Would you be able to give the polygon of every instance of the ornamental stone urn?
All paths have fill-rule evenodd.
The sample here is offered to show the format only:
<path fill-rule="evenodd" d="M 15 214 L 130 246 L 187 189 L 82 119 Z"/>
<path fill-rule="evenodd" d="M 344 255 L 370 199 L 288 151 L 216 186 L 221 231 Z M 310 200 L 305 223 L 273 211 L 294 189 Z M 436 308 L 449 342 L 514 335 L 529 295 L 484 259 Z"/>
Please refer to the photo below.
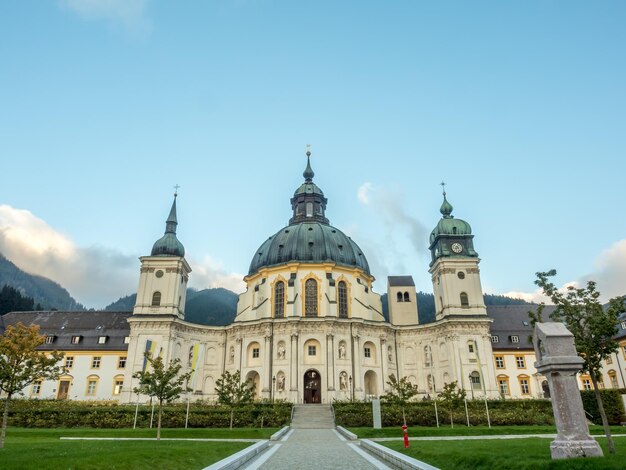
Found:
<path fill-rule="evenodd" d="M 552 459 L 561 459 L 579 457 L 603 456 L 603 452 L 597 442 L 590 436 L 579 389 L 577 385 L 576 374 L 582 367 L 584 360 L 578 356 L 575 346 L 573 334 L 567 329 L 563 323 L 556 322 L 536 323 L 533 341 L 537 359 L 535 366 L 538 372 L 545 376 L 548 382 L 557 432 L 557 437 L 551 444 L 551 453 Z"/>

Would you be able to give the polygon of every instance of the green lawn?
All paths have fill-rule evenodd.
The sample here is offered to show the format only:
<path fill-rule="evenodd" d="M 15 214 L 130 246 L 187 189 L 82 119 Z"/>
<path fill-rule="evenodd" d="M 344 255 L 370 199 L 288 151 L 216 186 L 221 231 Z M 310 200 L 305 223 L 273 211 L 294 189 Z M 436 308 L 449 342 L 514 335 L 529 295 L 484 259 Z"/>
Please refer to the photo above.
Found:
<path fill-rule="evenodd" d="M 252 443 L 224 442 L 169 441 L 77 441 L 60 440 L 60 436 L 75 437 L 156 437 L 156 429 L 36 429 L 8 428 L 5 449 L 0 450 L 0 469 L 27 469 L 41 467 L 47 470 L 60 469 L 148 469 L 153 470 L 157 468 L 178 469 L 201 469 L 250 445 Z M 242 438 L 265 439 L 278 429 L 267 428 L 263 429 L 245 428 L 236 430 L 222 429 L 162 429 L 162 438 Z"/>
<path fill-rule="evenodd" d="M 408 430 L 409 436 L 419 437 L 430 436 L 454 436 L 477 435 L 524 434 L 556 434 L 556 426 L 494 426 L 490 428 L 487 426 L 473 426 L 469 427 L 462 425 L 455 425 L 453 429 L 449 425 L 439 427 L 409 426 Z M 370 427 L 359 427 L 349 428 L 350 431 L 356 434 L 361 438 L 392 437 L 402 437 L 402 430 L 400 426 L 395 427 L 388 427 L 380 429 L 374 429 Z M 598 435 L 604 434 L 602 426 L 593 425 L 589 427 L 591 434 Z M 611 432 L 615 434 L 626 434 L 626 426 L 611 426 Z"/>
<path fill-rule="evenodd" d="M 584 469 L 623 470 L 626 466 L 626 438 L 619 437 L 615 439 L 617 454 L 609 457 L 605 438 L 597 438 L 605 454 L 603 458 L 586 458 L 551 461 L 549 445 L 552 439 L 533 438 L 505 440 L 455 441 L 415 441 L 411 443 L 410 448 L 405 450 L 401 441 L 383 442 L 380 443 L 397 451 L 445 470 L 481 469 L 492 470 L 580 470 Z"/>

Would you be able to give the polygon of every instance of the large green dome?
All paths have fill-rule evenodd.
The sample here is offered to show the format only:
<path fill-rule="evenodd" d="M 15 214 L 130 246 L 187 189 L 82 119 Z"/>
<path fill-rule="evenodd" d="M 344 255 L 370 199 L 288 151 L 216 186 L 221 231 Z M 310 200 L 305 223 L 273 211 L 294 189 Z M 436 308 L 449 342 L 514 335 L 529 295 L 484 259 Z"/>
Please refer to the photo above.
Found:
<path fill-rule="evenodd" d="M 313 181 L 314 173 L 310 164 L 310 152 L 307 148 L 307 165 L 303 174 L 305 181 L 295 192 L 291 200 L 293 215 L 289 222 L 290 224 L 268 238 L 257 250 L 250 264 L 249 274 L 253 274 L 262 268 L 283 265 L 291 262 L 312 263 L 320 263 L 331 262 L 343 266 L 360 269 L 369 275 L 369 265 L 360 247 L 340 230 L 330 225 L 325 213 L 327 200 L 324 196 L 322 191 Z"/>
<path fill-rule="evenodd" d="M 269 237 L 258 249 L 250 265 L 249 274 L 253 274 L 263 267 L 277 266 L 291 262 L 316 263 L 333 262 L 338 265 L 358 268 L 370 275 L 368 262 L 358 245 L 350 238 L 338 229 L 330 225 L 319 222 L 301 222 L 284 227 L 275 234 Z"/>

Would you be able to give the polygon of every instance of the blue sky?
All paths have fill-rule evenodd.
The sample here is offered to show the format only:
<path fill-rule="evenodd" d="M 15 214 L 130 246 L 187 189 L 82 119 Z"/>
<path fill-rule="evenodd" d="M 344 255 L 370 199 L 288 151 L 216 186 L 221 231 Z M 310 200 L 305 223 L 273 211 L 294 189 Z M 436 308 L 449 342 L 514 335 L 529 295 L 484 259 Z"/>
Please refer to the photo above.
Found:
<path fill-rule="evenodd" d="M 289 198 L 302 180 L 305 145 L 311 143 L 316 181 L 329 199 L 327 217 L 363 247 L 383 293 L 388 274 L 412 274 L 419 290 L 429 291 L 427 236 L 440 217 L 441 181 L 445 180 L 455 215 L 471 223 L 481 262 L 483 286 L 488 293 L 535 293 L 534 272 L 555 267 L 561 284 L 595 278 L 607 296 L 624 293 L 626 270 L 626 220 L 623 216 L 626 131 L 626 3 L 620 1 L 368 2 L 239 0 L 170 2 L 153 0 L 26 0 L 0 3 L 0 152 L 3 178 L 0 187 L 0 251 L 24 269 L 58 280 L 86 305 L 100 307 L 137 289 L 138 256 L 148 254 L 153 242 L 162 235 L 174 185 L 179 183 L 179 235 L 194 270 L 190 283 L 198 288 L 222 285 L 236 290 L 258 245 L 289 221 Z"/>

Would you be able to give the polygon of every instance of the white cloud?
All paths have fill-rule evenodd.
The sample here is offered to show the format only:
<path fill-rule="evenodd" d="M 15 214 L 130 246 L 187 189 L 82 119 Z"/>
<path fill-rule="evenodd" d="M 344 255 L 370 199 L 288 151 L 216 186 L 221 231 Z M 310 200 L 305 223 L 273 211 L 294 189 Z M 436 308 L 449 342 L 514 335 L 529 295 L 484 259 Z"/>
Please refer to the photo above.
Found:
<path fill-rule="evenodd" d="M 365 205 L 369 205 L 369 193 L 372 191 L 373 187 L 371 183 L 369 182 L 365 182 L 358 188 L 357 193 L 357 197 L 360 202 Z"/>
<path fill-rule="evenodd" d="M 230 273 L 224 269 L 221 263 L 215 261 L 210 256 L 206 256 L 200 261 L 190 259 L 190 265 L 193 271 L 190 276 L 189 286 L 198 289 L 223 287 L 237 293 L 242 293 L 245 289 L 245 285 L 242 274 L 234 273 Z"/>
<path fill-rule="evenodd" d="M 125 255 L 115 250 L 97 246 L 85 248 L 77 247 L 71 239 L 55 230 L 44 221 L 27 210 L 17 209 L 7 205 L 0 205 L 0 252 L 20 268 L 27 272 L 48 277 L 66 288 L 74 298 L 88 307 L 95 306 L 101 307 L 136 289 L 138 266 L 136 257 Z"/>
<path fill-rule="evenodd" d="M 139 268 L 138 255 L 126 255 L 116 250 L 101 246 L 94 246 L 86 248 L 79 247 L 68 237 L 62 234 L 27 210 L 17 209 L 7 205 L 0 205 L 0 252 L 25 272 L 44 276 L 53 280 L 68 290 L 74 298 L 88 307 L 101 308 L 123 296 L 135 292 L 138 284 Z M 210 287 L 223 287 L 238 293 L 246 289 L 241 274 L 227 272 L 222 266 L 208 256 L 198 262 L 190 261 L 193 271 L 190 277 L 190 285 L 199 289 Z"/>
<path fill-rule="evenodd" d="M 414 217 L 408 214 L 401 203 L 404 199 L 401 194 L 398 194 L 383 187 L 376 187 L 369 182 L 365 182 L 358 188 L 357 197 L 360 202 L 373 210 L 384 220 L 388 236 L 388 242 L 394 243 L 395 236 L 398 229 L 408 230 L 408 237 L 416 252 L 421 255 L 425 254 L 425 246 L 427 246 L 427 237 L 428 231 L 424 224 Z M 386 246 L 386 248 L 394 251 L 394 246 Z"/>
<path fill-rule="evenodd" d="M 103 20 L 108 22 L 115 26 L 122 26 L 127 32 L 144 36 L 148 34 L 151 30 L 151 23 L 147 16 L 146 11 L 149 0 L 58 0 L 61 6 L 74 12 L 84 19 L 91 20 Z"/>
<path fill-rule="evenodd" d="M 626 295 L 626 238 L 615 243 L 609 248 L 602 252 L 596 259 L 593 273 L 589 274 L 563 284 L 560 288 L 561 292 L 565 292 L 568 286 L 579 287 L 584 287 L 588 281 L 595 281 L 601 294 L 600 301 L 606 302 L 613 297 Z M 551 303 L 539 290 L 532 292 L 511 291 L 501 294 L 510 297 L 522 298 L 528 301 Z"/>

